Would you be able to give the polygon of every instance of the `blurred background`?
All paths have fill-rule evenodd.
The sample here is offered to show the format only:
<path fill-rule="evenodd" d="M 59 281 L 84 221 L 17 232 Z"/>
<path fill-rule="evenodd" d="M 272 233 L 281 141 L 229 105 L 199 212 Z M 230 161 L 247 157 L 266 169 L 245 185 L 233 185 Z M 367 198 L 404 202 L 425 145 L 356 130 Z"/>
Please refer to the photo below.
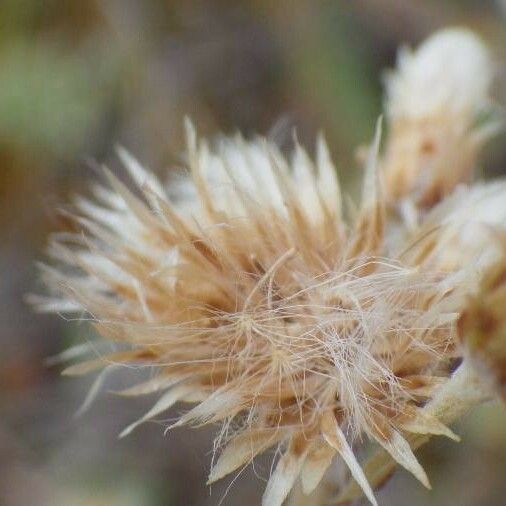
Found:
<path fill-rule="evenodd" d="M 90 329 L 83 325 L 67 323 L 57 317 L 35 315 L 23 300 L 26 293 L 38 289 L 35 261 L 42 257 L 47 234 L 59 227 L 55 209 L 86 189 L 88 179 L 98 177 L 97 162 L 119 169 L 113 150 L 118 143 L 127 147 L 145 164 L 158 172 L 180 161 L 183 116 L 190 115 L 203 135 L 240 130 L 246 134 L 263 133 L 285 147 L 289 145 L 294 127 L 303 143 L 312 149 L 317 131 L 323 128 L 344 182 L 352 191 L 358 170 L 354 159 L 356 146 L 371 139 L 375 120 L 381 111 L 381 72 L 395 63 L 396 48 L 402 43 L 415 44 L 443 25 L 465 25 L 479 32 L 492 48 L 500 67 L 495 96 L 506 105 L 506 2 L 475 0 L 238 1 L 148 0 L 0 0 L 0 275 L 0 506 L 195 505 L 258 505 L 270 466 L 260 459 L 254 469 L 248 469 L 232 484 L 226 480 L 210 489 L 204 486 L 212 451 L 210 431 L 178 429 L 164 437 L 162 424 L 146 424 L 126 439 L 118 440 L 118 433 L 152 404 L 152 399 L 125 400 L 104 391 L 83 417 L 73 417 L 93 380 L 60 378 L 58 367 L 47 367 L 44 360 L 69 345 L 90 338 Z M 378 494 L 381 505 L 505 505 L 506 489 L 506 422 L 504 407 L 493 404 L 476 411 L 455 429 L 464 437 L 460 445 L 437 439 L 420 453 L 435 490 L 429 493 L 402 471 Z M 497 176 L 506 171 L 506 136 L 491 142 L 482 163 L 484 174 Z M 124 380 L 115 376 L 113 388 Z"/>

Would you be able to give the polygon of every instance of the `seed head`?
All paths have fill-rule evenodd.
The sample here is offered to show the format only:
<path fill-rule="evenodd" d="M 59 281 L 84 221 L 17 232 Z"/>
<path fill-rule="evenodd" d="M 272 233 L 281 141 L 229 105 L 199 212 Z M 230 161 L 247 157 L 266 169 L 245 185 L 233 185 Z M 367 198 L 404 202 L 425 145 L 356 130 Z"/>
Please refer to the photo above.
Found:
<path fill-rule="evenodd" d="M 126 389 L 122 395 L 160 394 L 153 408 L 123 431 L 122 436 L 181 401 L 192 406 L 171 426 L 217 424 L 214 461 L 208 481 L 213 482 L 247 465 L 256 455 L 273 448 L 280 456 L 262 498 L 265 506 L 280 506 L 299 477 L 305 494 L 315 489 L 335 457 L 346 464 L 354 481 L 342 489 L 341 500 L 356 498 L 355 485 L 375 505 L 372 487 L 382 483 L 398 462 L 428 487 L 428 478 L 412 452 L 433 434 L 457 438 L 446 425 L 489 394 L 468 366 L 465 337 L 457 338 L 456 323 L 463 332 L 485 343 L 485 334 L 475 332 L 484 308 L 472 298 L 480 289 L 483 272 L 502 258 L 502 246 L 492 240 L 491 230 L 506 224 L 505 183 L 454 188 L 470 176 L 479 147 L 491 127 L 474 124 L 478 113 L 486 107 L 492 70 L 486 48 L 472 33 L 448 29 L 430 39 L 414 53 L 401 52 L 397 71 L 387 80 L 387 117 L 390 128 L 383 157 L 379 158 L 380 130 L 379 126 L 365 166 L 362 197 L 357 213 L 344 213 L 338 180 L 324 139 L 319 137 L 314 161 L 298 143 L 288 158 L 265 139 L 223 138 L 211 145 L 200 139 L 187 121 L 187 174 L 167 184 L 148 172 L 124 150 L 118 151 L 131 180 L 127 186 L 105 169 L 109 185 L 94 184 L 91 198 L 77 198 L 72 216 L 73 232 L 53 235 L 49 248 L 51 264 L 40 268 L 50 294 L 35 299 L 40 310 L 77 314 L 91 320 L 103 340 L 114 345 L 114 352 L 68 367 L 66 374 L 80 374 L 117 365 L 145 366 L 152 374 L 149 380 Z M 367 438 L 381 449 L 361 466 L 352 450 Z M 501 316 L 503 298 L 493 306 L 497 318 Z"/>
<path fill-rule="evenodd" d="M 455 351 L 452 322 L 458 290 L 449 274 L 425 268 L 424 262 L 416 264 L 415 245 L 408 256 L 387 249 L 384 238 L 384 207 L 376 167 L 379 131 L 366 172 L 361 210 L 355 221 L 344 221 L 339 187 L 325 142 L 319 138 L 316 163 L 297 145 L 290 162 L 267 141 L 223 140 L 213 149 L 198 140 L 188 124 L 188 160 L 191 176 L 184 183 L 188 189 L 184 202 L 172 202 L 160 182 L 122 150 L 121 156 L 141 195 L 136 195 L 109 173 L 110 188 L 94 186 L 95 201 L 77 199 L 76 234 L 58 235 L 51 241 L 50 256 L 68 267 L 44 268 L 44 278 L 54 295 L 40 303 L 41 309 L 87 313 L 102 336 L 118 344 L 118 352 L 71 367 L 66 373 L 80 373 L 112 363 L 140 364 L 156 370 L 154 378 L 123 393 L 131 394 L 157 391 L 164 392 L 153 408 L 122 434 L 181 401 L 195 404 L 175 425 L 221 423 L 214 446 L 221 451 L 209 477 L 210 483 L 247 464 L 255 455 L 273 446 L 284 451 L 268 484 L 263 504 L 281 504 L 300 474 L 305 493 L 313 491 L 336 453 L 343 459 L 371 502 L 376 501 L 350 446 L 365 435 L 382 445 L 395 459 L 428 486 L 428 480 L 403 436 L 408 432 L 453 435 L 439 420 L 421 414 L 420 407 L 447 378 Z"/>

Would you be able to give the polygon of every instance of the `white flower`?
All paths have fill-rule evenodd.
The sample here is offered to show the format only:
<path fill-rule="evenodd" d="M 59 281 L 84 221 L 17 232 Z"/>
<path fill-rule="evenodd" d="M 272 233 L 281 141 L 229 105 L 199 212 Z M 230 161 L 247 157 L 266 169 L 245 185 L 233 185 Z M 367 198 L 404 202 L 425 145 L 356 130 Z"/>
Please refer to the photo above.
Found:
<path fill-rule="evenodd" d="M 493 76 L 493 65 L 487 48 L 476 34 L 466 29 L 453 28 L 443 30 L 430 37 L 414 51 L 403 47 L 399 52 L 396 70 L 386 76 L 387 100 L 386 106 L 387 114 L 393 118 L 421 119 L 439 115 L 468 113 L 473 114 L 487 105 L 489 89 Z"/>
<path fill-rule="evenodd" d="M 392 206 L 405 205 L 406 201 L 418 211 L 422 212 L 436 204 L 452 191 L 460 183 L 470 181 L 480 150 L 484 143 L 499 127 L 499 121 L 493 117 L 489 92 L 494 72 L 494 68 L 487 48 L 476 35 L 466 29 L 447 29 L 433 35 L 415 51 L 404 48 L 399 54 L 396 70 L 386 76 L 386 109 L 388 124 L 388 134 L 382 165 L 385 174 L 387 195 Z"/>

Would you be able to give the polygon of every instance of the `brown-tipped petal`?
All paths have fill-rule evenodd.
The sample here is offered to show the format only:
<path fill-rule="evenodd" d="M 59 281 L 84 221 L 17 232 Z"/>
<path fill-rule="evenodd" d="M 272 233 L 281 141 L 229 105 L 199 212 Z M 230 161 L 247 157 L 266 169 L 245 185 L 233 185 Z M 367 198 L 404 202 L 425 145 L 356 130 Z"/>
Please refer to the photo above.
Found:
<path fill-rule="evenodd" d="M 100 372 L 100 374 L 96 377 L 85 398 L 81 405 L 75 414 L 75 417 L 79 417 L 87 411 L 97 396 L 105 381 L 107 377 L 111 372 L 119 367 L 119 366 L 113 364 L 108 366 Z"/>
<path fill-rule="evenodd" d="M 382 132 L 382 116 L 377 120 L 374 139 L 369 151 L 364 177 L 362 193 L 362 200 L 361 204 L 363 209 L 375 207 L 377 203 L 382 200 L 381 191 L 381 184 L 378 158 Z"/>
<path fill-rule="evenodd" d="M 310 207 L 315 208 L 314 203 L 319 202 L 319 198 L 317 186 L 317 180 L 315 176 L 315 168 L 312 161 L 304 148 L 296 140 L 293 158 L 293 173 L 298 185 L 305 189 L 304 194 L 300 195 L 302 208 L 307 211 L 311 211 Z M 320 217 L 319 208 L 316 216 Z"/>
<path fill-rule="evenodd" d="M 230 416 L 235 416 L 241 409 L 241 401 L 238 395 L 230 392 L 217 392 L 208 397 L 188 412 L 181 417 L 179 421 L 174 424 L 174 427 L 181 426 L 192 422 L 201 423 L 212 423 L 221 420 Z"/>
<path fill-rule="evenodd" d="M 163 395 L 147 413 L 135 422 L 124 429 L 119 436 L 121 438 L 125 437 L 141 424 L 151 419 L 170 408 L 191 391 L 196 386 L 189 384 L 182 384 L 173 388 Z"/>
<path fill-rule="evenodd" d="M 455 441 L 460 441 L 459 436 L 454 433 L 451 429 L 442 423 L 435 417 L 425 412 L 421 409 L 416 409 L 410 417 L 410 418 L 400 424 L 400 427 L 405 431 L 417 434 L 432 435 L 440 435 L 445 436 Z"/>
<path fill-rule="evenodd" d="M 427 476 L 424 470 L 416 458 L 411 449 L 410 445 L 406 440 L 399 432 L 392 430 L 390 433 L 388 438 L 386 438 L 381 434 L 371 431 L 371 436 L 390 454 L 393 459 L 416 477 L 426 488 L 431 489 L 431 487 Z"/>
<path fill-rule="evenodd" d="M 142 165 L 129 151 L 119 145 L 116 149 L 118 155 L 121 161 L 135 183 L 140 189 L 148 185 L 159 195 L 164 195 L 165 191 L 162 184 L 156 176 L 152 172 L 145 169 Z"/>
<path fill-rule="evenodd" d="M 65 300 L 55 297 L 40 296 L 32 295 L 34 296 L 29 295 L 26 299 L 28 303 L 36 306 L 36 311 L 42 313 L 75 314 L 82 311 L 82 306 L 78 303 Z"/>
<path fill-rule="evenodd" d="M 377 448 L 375 452 L 365 460 L 362 467 L 365 475 L 372 486 L 376 489 L 385 483 L 391 476 L 395 470 L 397 465 L 389 453 L 382 448 Z M 363 492 L 354 480 L 350 480 L 340 492 L 338 496 L 335 500 L 336 505 L 345 503 L 360 498 Z M 408 439 L 413 448 L 417 448 L 431 439 L 427 436 L 417 435 L 408 435 Z"/>
<path fill-rule="evenodd" d="M 180 376 L 182 375 L 167 375 L 163 374 L 149 380 L 125 389 L 113 392 L 114 394 L 127 397 L 136 396 L 147 395 L 167 388 L 187 378 L 189 375 Z"/>
<path fill-rule="evenodd" d="M 52 356 L 48 357 L 45 361 L 46 366 L 50 367 L 55 365 L 64 363 L 74 359 L 80 358 L 84 355 L 90 354 L 100 348 L 103 343 L 90 341 L 85 343 L 76 345 L 66 349 L 62 352 Z"/>
<path fill-rule="evenodd" d="M 138 198 L 106 167 L 102 167 L 111 186 L 122 199 L 127 207 L 128 207 L 139 222 L 147 227 L 152 227 L 156 230 L 158 228 L 159 224 L 156 218 L 143 201 Z"/>
<path fill-rule="evenodd" d="M 290 442 L 288 449 L 279 461 L 274 472 L 271 476 L 267 484 L 262 500 L 262 506 L 281 506 L 283 502 L 287 497 L 295 482 L 300 472 L 307 454 L 307 445 L 302 436 L 295 436 Z"/>
<path fill-rule="evenodd" d="M 89 360 L 72 365 L 63 370 L 61 374 L 67 376 L 77 376 L 84 375 L 91 372 L 103 369 L 109 365 L 114 364 L 125 364 L 130 363 L 142 358 L 144 352 L 141 350 L 131 350 L 127 351 L 124 351 L 112 353 L 98 358 Z"/>
<path fill-rule="evenodd" d="M 363 471 L 336 420 L 332 413 L 326 413 L 322 419 L 321 428 L 323 436 L 327 443 L 337 451 L 343 459 L 350 470 L 351 474 L 362 490 L 364 494 L 373 505 L 377 506 L 377 502 L 375 498 L 371 487 Z"/>
<path fill-rule="evenodd" d="M 303 493 L 307 495 L 314 491 L 320 482 L 331 463 L 333 458 L 337 451 L 326 443 L 317 443 L 308 453 L 301 472 L 301 481 Z"/>
<path fill-rule="evenodd" d="M 255 456 L 278 443 L 285 434 L 283 430 L 260 430 L 241 434 L 234 438 L 221 453 L 217 461 L 214 465 L 210 473 L 207 484 L 211 484 L 220 479 L 244 465 L 252 461 Z"/>
<path fill-rule="evenodd" d="M 342 198 L 337 171 L 332 161 L 327 144 L 322 134 L 319 134 L 317 140 L 317 157 L 318 179 L 317 183 L 320 194 L 329 212 L 338 218 L 342 218 Z"/>

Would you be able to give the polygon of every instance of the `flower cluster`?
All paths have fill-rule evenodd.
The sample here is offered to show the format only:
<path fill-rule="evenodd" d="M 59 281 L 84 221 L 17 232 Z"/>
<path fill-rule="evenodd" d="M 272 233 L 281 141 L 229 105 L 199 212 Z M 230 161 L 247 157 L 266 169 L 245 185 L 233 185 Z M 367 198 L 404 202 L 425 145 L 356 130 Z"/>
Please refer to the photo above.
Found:
<path fill-rule="evenodd" d="M 456 438 L 447 425 L 464 410 L 489 396 L 465 361 L 458 367 L 466 352 L 456 330 L 467 326 L 471 295 L 479 288 L 482 270 L 504 260 L 503 247 L 489 229 L 506 225 L 506 183 L 458 186 L 471 178 L 480 146 L 497 124 L 480 116 L 491 105 L 488 93 L 493 71 L 487 50 L 474 34 L 454 28 L 434 35 L 415 52 L 402 51 L 397 68 L 387 79 L 387 133 L 384 150 L 380 152 L 380 124 L 365 165 L 362 198 L 356 212 L 345 212 L 337 175 L 324 139 L 319 137 L 314 161 L 298 143 L 289 157 L 264 139 L 222 138 L 211 144 L 199 139 L 190 123 L 186 123 L 188 175 L 166 184 L 147 171 L 125 151 L 118 152 L 134 184 L 128 187 L 107 171 L 108 185 L 94 184 L 92 199 L 79 198 L 72 218 L 76 232 L 55 234 L 48 247 L 53 266 L 42 266 L 42 276 L 50 293 L 35 300 L 40 310 L 88 315 L 101 337 L 116 345 L 114 352 L 69 366 L 66 374 L 81 374 L 119 364 L 137 364 L 156 372 L 146 381 L 121 392 L 125 395 L 161 394 L 152 409 L 124 431 L 123 435 L 181 401 L 192 405 L 172 426 L 218 424 L 215 461 L 208 481 L 213 482 L 246 465 L 258 454 L 275 447 L 280 455 L 262 498 L 265 506 L 281 505 L 299 478 L 305 495 L 313 492 L 336 457 L 346 464 L 352 477 L 336 501 L 346 501 L 362 493 L 375 505 L 373 488 L 383 482 L 397 462 L 429 487 L 428 478 L 412 451 L 434 434 Z M 361 465 L 352 448 L 361 444 L 366 436 L 382 449 Z"/>

